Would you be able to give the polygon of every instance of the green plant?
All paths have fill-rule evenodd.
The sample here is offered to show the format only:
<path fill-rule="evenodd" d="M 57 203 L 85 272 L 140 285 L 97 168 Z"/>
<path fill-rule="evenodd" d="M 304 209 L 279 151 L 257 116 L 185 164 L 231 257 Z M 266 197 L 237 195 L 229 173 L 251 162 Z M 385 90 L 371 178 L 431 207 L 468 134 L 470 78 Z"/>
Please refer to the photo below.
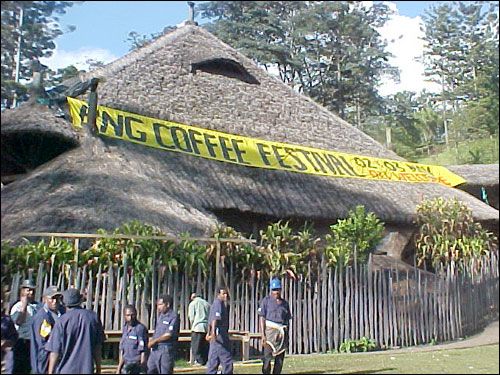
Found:
<path fill-rule="evenodd" d="M 374 213 L 366 213 L 364 206 L 359 205 L 353 210 L 349 211 L 348 218 L 339 220 L 335 225 L 330 226 L 331 233 L 326 235 L 326 241 L 325 254 L 329 264 L 334 265 L 340 264 L 345 266 L 352 262 L 355 255 L 359 262 L 367 262 L 369 251 L 375 248 L 382 238 L 384 227 L 383 223 L 376 217 Z"/>
<path fill-rule="evenodd" d="M 341 353 L 364 352 L 373 351 L 376 347 L 375 341 L 364 336 L 357 340 L 345 339 L 341 345 L 339 349 L 340 354 Z"/>
<path fill-rule="evenodd" d="M 482 228 L 481 224 L 474 222 L 471 210 L 463 203 L 456 199 L 448 200 L 439 198 L 431 200 L 424 200 L 417 208 L 417 218 L 416 222 L 419 226 L 419 232 L 415 240 L 417 260 L 419 267 L 424 265 L 429 269 L 436 269 L 441 266 L 446 266 L 452 261 L 461 266 L 473 258 L 479 257 L 484 255 L 489 256 L 490 252 L 498 248 L 497 238 L 491 233 Z"/>

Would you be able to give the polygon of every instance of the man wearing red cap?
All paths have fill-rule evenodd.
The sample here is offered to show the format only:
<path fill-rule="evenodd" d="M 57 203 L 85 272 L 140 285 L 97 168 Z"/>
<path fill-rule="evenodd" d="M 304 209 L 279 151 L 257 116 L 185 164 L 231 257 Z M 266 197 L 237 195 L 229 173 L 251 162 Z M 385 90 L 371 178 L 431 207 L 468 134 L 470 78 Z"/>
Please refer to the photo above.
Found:
<path fill-rule="evenodd" d="M 275 278 L 270 281 L 270 295 L 266 296 L 261 302 L 258 311 L 260 318 L 260 328 L 262 335 L 262 342 L 264 351 L 263 356 L 263 361 L 262 374 L 271 374 L 271 362 L 274 357 L 274 363 L 273 374 L 280 374 L 283 366 L 285 352 L 288 345 L 288 333 L 289 321 L 291 318 L 290 308 L 288 303 L 281 295 L 281 281 Z"/>

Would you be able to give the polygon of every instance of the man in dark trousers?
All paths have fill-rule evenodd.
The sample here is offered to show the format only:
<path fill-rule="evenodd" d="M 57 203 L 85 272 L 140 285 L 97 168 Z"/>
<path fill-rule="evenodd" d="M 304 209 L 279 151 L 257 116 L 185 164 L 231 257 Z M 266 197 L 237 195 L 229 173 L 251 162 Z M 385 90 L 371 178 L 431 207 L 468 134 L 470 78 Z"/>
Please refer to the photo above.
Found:
<path fill-rule="evenodd" d="M 208 328 L 208 319 L 210 307 L 209 303 L 195 293 L 191 293 L 191 301 L 188 307 L 188 316 L 191 326 L 191 350 L 196 365 L 206 365 L 208 354 L 208 344 L 205 339 Z"/>
<path fill-rule="evenodd" d="M 258 311 L 260 323 L 260 328 L 262 336 L 263 352 L 263 361 L 262 374 L 271 374 L 271 362 L 274 356 L 274 363 L 273 374 L 280 374 L 282 370 L 284 359 L 286 349 L 288 345 L 288 333 L 289 321 L 291 318 L 290 308 L 288 303 L 281 295 L 281 283 L 279 279 L 272 279 L 270 282 L 271 295 L 264 297 L 260 304 Z"/>
<path fill-rule="evenodd" d="M 116 374 L 135 374 L 146 373 L 147 369 L 148 339 L 148 331 L 146 327 L 137 320 L 137 309 L 132 305 L 126 305 L 124 309 L 124 318 L 125 322 L 119 347 L 120 353 L 120 359 Z"/>
<path fill-rule="evenodd" d="M 153 337 L 148 343 L 148 347 L 151 351 L 147 364 L 148 374 L 172 374 L 174 369 L 176 351 L 180 328 L 180 319 L 179 315 L 173 308 L 173 298 L 169 295 L 161 295 L 157 300 L 157 312 L 158 316 Z"/>
<path fill-rule="evenodd" d="M 48 368 L 49 352 L 45 349 L 45 345 L 49 338 L 56 321 L 58 320 L 65 311 L 61 304 L 62 297 L 62 293 L 58 290 L 56 286 L 48 286 L 43 293 L 43 306 L 36 314 L 31 325 L 31 337 L 30 341 L 31 343 L 30 352 L 32 373 L 37 374 L 47 374 Z"/>
<path fill-rule="evenodd" d="M 228 303 L 229 296 L 227 288 L 223 287 L 218 287 L 216 297 L 210 309 L 208 322 L 209 322 L 208 332 L 206 338 L 210 343 L 207 367 L 207 374 L 216 374 L 219 366 L 222 365 L 222 374 L 233 374 L 233 362 L 231 354 L 230 342 L 228 330 L 229 330 L 229 313 L 230 309 Z"/>
<path fill-rule="evenodd" d="M 63 301 L 66 307 L 66 313 L 57 320 L 53 328 L 50 336 L 45 346 L 46 350 L 50 352 L 49 359 L 48 374 L 90 374 L 94 373 L 94 363 L 95 365 L 95 373 L 101 373 L 101 349 L 105 338 L 102 325 L 96 313 L 95 312 L 81 307 L 82 297 L 78 289 L 70 288 L 63 292 Z"/>
<path fill-rule="evenodd" d="M 14 346 L 18 338 L 18 333 L 12 320 L 9 315 L 5 313 L 2 307 L 1 324 L 1 374 L 12 374 L 14 364 L 13 353 L 12 349 Z M 1 305 L 3 308 L 3 298 L 1 301 Z"/>
<path fill-rule="evenodd" d="M 12 306 L 10 313 L 11 318 L 13 321 L 18 332 L 19 337 L 13 349 L 14 357 L 14 365 L 13 374 L 29 374 L 31 370 L 30 361 L 30 333 L 32 320 L 40 307 L 39 303 L 34 301 L 35 285 L 31 280 L 24 280 L 20 287 L 20 300 Z"/>

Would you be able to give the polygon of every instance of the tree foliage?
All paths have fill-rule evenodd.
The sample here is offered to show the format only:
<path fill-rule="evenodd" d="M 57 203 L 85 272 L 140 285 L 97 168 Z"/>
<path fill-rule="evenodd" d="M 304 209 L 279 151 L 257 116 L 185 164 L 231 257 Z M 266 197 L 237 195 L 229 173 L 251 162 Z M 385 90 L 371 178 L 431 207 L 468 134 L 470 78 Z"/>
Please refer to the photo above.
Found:
<path fill-rule="evenodd" d="M 220 38 L 257 62 L 269 71 L 276 70 L 282 81 L 313 98 L 323 105 L 338 113 L 342 117 L 351 120 L 359 125 L 366 113 L 376 111 L 381 102 L 377 89 L 383 75 L 396 76 L 398 70 L 388 64 L 387 60 L 390 55 L 385 49 L 386 45 L 377 30 L 386 22 L 390 13 L 386 5 L 378 2 L 367 8 L 360 2 L 335 2 L 319 1 L 315 2 L 283 1 L 246 2 L 238 1 L 213 1 L 199 4 L 200 15 L 213 21 L 206 27 Z"/>
<path fill-rule="evenodd" d="M 64 32 L 58 23 L 59 16 L 65 13 L 67 9 L 78 2 L 62 1 L 2 1 L 1 12 L 2 29 L 1 36 L 1 95 L 2 101 L 11 102 L 15 91 L 22 95 L 22 86 L 15 83 L 16 59 L 19 37 L 22 36 L 22 40 L 20 52 L 20 69 L 19 76 L 21 80 L 31 78 L 33 70 L 39 58 L 50 56 L 55 48 L 54 40 Z M 19 27 L 21 10 L 23 10 L 23 18 L 22 27 Z M 71 31 L 75 28 L 70 26 L 67 31 Z"/>

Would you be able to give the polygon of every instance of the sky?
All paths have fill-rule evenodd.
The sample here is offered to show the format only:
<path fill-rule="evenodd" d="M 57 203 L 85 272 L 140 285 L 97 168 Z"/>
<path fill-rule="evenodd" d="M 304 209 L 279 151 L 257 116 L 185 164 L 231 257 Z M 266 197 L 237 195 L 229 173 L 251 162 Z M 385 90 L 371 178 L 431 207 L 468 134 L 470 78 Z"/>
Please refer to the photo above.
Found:
<path fill-rule="evenodd" d="M 164 27 L 178 25 L 187 19 L 189 9 L 186 1 L 86 1 L 67 9 L 66 15 L 60 16 L 59 22 L 64 32 L 70 24 L 77 28 L 72 32 L 66 32 L 55 40 L 57 47 L 52 56 L 40 60 L 54 70 L 74 64 L 79 69 L 88 69 L 87 60 L 91 59 L 108 63 L 128 53 L 130 44 L 127 40 L 129 32 L 134 31 L 141 35 L 148 35 L 162 31 Z M 378 91 L 383 95 L 387 95 L 404 90 L 419 92 L 424 88 L 430 91 L 438 91 L 436 85 L 424 81 L 422 64 L 415 60 L 423 51 L 423 43 L 419 38 L 422 34 L 420 30 L 421 17 L 425 9 L 431 5 L 432 1 L 396 1 L 387 3 L 396 13 L 380 31 L 382 36 L 389 41 L 388 49 L 395 57 L 388 62 L 400 68 L 401 82 L 396 84 L 387 79 Z M 201 24 L 207 21 L 196 15 L 195 20 Z M 367 0 L 367 4 L 373 3 Z"/>

